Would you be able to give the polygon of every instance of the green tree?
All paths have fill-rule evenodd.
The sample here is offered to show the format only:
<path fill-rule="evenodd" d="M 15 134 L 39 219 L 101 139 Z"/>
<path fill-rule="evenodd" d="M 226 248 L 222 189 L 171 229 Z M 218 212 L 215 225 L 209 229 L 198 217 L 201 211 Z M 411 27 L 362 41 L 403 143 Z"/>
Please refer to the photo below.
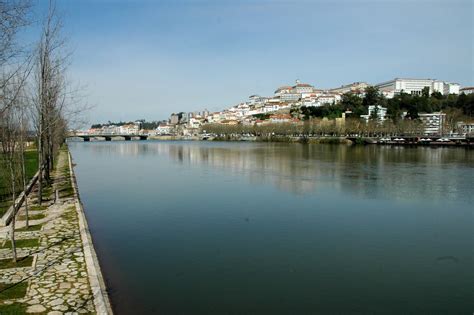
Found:
<path fill-rule="evenodd" d="M 371 105 L 378 105 L 380 100 L 380 93 L 378 88 L 376 87 L 370 86 L 365 89 L 365 95 L 362 101 L 362 104 L 366 107 L 370 106 Z"/>
<path fill-rule="evenodd" d="M 352 93 L 346 93 L 342 95 L 341 101 L 339 104 L 344 110 L 348 110 L 352 111 L 354 116 L 359 117 L 359 116 L 364 114 L 367 112 L 367 108 L 363 105 L 362 100 L 362 98 Z"/>

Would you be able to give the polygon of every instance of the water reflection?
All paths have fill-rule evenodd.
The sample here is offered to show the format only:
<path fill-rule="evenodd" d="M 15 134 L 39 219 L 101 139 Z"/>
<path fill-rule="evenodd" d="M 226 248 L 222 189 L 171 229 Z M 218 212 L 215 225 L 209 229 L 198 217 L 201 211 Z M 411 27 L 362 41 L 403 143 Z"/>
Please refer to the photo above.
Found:
<path fill-rule="evenodd" d="M 253 184 L 270 184 L 276 186 L 279 190 L 299 195 L 311 194 L 317 191 L 335 190 L 368 198 L 451 200 L 459 198 L 473 200 L 468 188 L 472 183 L 474 155 L 472 151 L 461 148 L 447 148 L 364 146 L 346 146 L 261 143 L 189 142 L 171 142 L 150 141 L 146 142 L 126 142 L 74 144 L 80 145 L 82 150 L 113 157 L 134 157 L 138 159 L 154 155 L 166 157 L 175 162 L 191 167 L 207 167 L 236 176 L 245 176 Z"/>
<path fill-rule="evenodd" d="M 395 314 L 419 313 L 428 314 L 465 313 L 473 309 L 472 298 L 473 261 L 472 252 L 472 203 L 473 154 L 465 149 L 395 148 L 372 146 L 343 146 L 253 143 L 143 141 L 145 142 L 70 143 L 71 152 L 77 165 L 75 169 L 89 225 L 112 296 L 117 314 L 249 314 L 379 314 L 390 310 Z"/>

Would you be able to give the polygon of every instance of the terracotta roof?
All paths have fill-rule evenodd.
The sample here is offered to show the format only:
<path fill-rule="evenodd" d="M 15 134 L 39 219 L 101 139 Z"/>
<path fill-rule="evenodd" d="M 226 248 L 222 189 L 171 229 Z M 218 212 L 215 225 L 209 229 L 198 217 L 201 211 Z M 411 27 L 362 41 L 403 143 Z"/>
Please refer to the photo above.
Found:
<path fill-rule="evenodd" d="M 303 83 L 298 83 L 298 84 L 293 87 L 313 87 L 309 84 Z"/>
<path fill-rule="evenodd" d="M 275 93 L 282 90 L 292 89 L 292 87 L 290 86 L 282 86 L 278 88 L 275 92 Z"/>

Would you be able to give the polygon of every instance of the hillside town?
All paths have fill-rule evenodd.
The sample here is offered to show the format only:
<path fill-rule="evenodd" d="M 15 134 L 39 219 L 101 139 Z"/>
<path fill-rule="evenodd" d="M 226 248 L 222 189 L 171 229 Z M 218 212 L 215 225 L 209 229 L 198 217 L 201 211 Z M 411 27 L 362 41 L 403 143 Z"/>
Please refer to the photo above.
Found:
<path fill-rule="evenodd" d="M 126 123 L 113 123 L 96 126 L 82 133 L 97 135 L 103 134 L 112 135 L 147 135 L 151 136 L 168 135 L 176 135 L 189 136 L 205 133 L 203 126 L 213 125 L 236 126 L 263 126 L 273 124 L 302 124 L 304 120 L 312 117 L 301 115 L 302 112 L 314 111 L 318 108 L 334 108 L 348 105 L 346 100 L 354 97 L 359 100 L 366 99 L 368 91 L 377 95 L 372 104 L 368 104 L 360 110 L 352 110 L 349 105 L 339 113 L 335 112 L 337 116 L 320 114 L 324 122 L 333 121 L 337 124 L 344 124 L 346 117 L 356 118 L 367 123 L 374 119 L 379 124 L 383 124 L 391 117 L 394 121 L 394 114 L 389 114 L 390 109 L 383 105 L 400 96 L 407 95 L 416 98 L 422 98 L 425 92 L 428 97 L 449 100 L 451 96 L 467 95 L 474 96 L 474 87 L 463 87 L 455 83 L 431 79 L 396 78 L 392 80 L 372 85 L 365 82 L 357 82 L 330 89 L 323 89 L 296 80 L 295 84 L 278 87 L 272 96 L 251 95 L 247 100 L 223 110 L 214 112 L 206 110 L 191 112 L 184 112 L 172 113 L 168 120 L 157 122 L 152 129 L 143 128 L 142 121 Z M 456 127 L 446 131 L 447 113 L 442 110 L 434 110 L 427 112 L 416 112 L 416 117 L 424 126 L 423 135 L 442 135 L 447 133 L 470 134 L 474 132 L 474 123 L 471 119 L 472 115 L 464 115 L 461 120 L 456 121 Z M 405 111 L 398 113 L 400 119 L 410 119 L 415 117 L 409 115 L 409 110 Z"/>

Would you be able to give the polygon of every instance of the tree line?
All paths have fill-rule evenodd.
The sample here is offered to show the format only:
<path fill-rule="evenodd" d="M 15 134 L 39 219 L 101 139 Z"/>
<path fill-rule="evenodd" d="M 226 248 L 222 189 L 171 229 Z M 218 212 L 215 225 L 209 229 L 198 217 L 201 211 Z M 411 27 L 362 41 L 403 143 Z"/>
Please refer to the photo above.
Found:
<path fill-rule="evenodd" d="M 73 89 L 67 78 L 67 70 L 71 55 L 66 46 L 66 40 L 62 32 L 63 25 L 54 1 L 50 1 L 44 17 L 34 16 L 33 2 L 26 0 L 0 0 L 0 73 L 0 167 L 7 178 L 3 178 L 5 185 L 1 198 L 9 199 L 14 209 L 9 232 L 12 245 L 13 259 L 17 260 L 15 241 L 15 231 L 16 215 L 20 205 L 15 203 L 19 191 L 26 190 L 27 178 L 25 168 L 25 151 L 36 150 L 38 165 L 37 202 L 40 206 L 45 198 L 45 187 L 51 186 L 51 176 L 58 150 L 65 140 L 68 124 L 76 119 L 84 107 L 80 106 L 77 96 L 77 90 Z M 37 39 L 32 42 L 25 42 L 20 33 L 40 29 Z M 28 212 L 29 206 L 25 197 L 26 228 L 29 226 Z"/>
<path fill-rule="evenodd" d="M 229 125 L 216 123 L 203 125 L 200 131 L 207 133 L 214 134 L 223 139 L 239 138 L 243 136 L 251 136 L 260 137 L 264 139 L 282 136 L 303 138 L 310 137 L 364 137 L 417 136 L 423 133 L 424 127 L 422 123 L 416 120 L 404 120 L 395 124 L 391 121 L 387 121 L 381 124 L 375 121 L 366 122 L 362 120 L 353 118 L 349 118 L 343 121 L 330 120 L 326 118 L 312 118 L 298 123 L 272 123 L 257 125 Z"/>
<path fill-rule="evenodd" d="M 429 93 L 429 88 L 425 86 L 420 95 L 415 95 L 402 92 L 389 99 L 383 96 L 381 92 L 375 87 L 366 87 L 364 97 L 350 92 L 343 94 L 340 102 L 336 104 L 325 104 L 319 107 L 311 107 L 305 106 L 298 108 L 292 108 L 291 113 L 295 116 L 307 120 L 315 117 L 318 118 L 326 117 L 330 119 L 341 117 L 342 113 L 347 113 L 345 117 L 358 118 L 362 115 L 368 114 L 368 109 L 370 105 L 377 105 L 387 108 L 387 116 L 393 123 L 397 123 L 404 119 L 410 119 L 415 120 L 419 118 L 419 113 L 428 113 L 442 111 L 457 120 L 469 120 L 473 118 L 474 114 L 474 94 L 447 95 L 443 95 L 439 92 Z"/>

